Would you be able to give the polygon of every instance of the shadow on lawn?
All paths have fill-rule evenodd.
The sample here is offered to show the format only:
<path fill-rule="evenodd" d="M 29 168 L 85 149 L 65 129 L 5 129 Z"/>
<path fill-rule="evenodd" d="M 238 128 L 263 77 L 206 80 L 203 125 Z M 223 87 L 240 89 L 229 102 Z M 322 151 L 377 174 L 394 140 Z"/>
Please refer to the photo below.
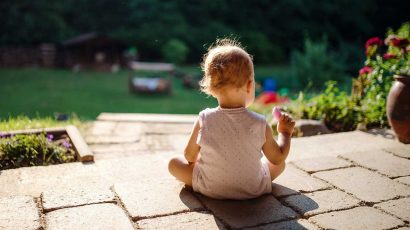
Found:
<path fill-rule="evenodd" d="M 186 191 L 196 196 L 206 208 L 209 211 L 213 213 L 217 225 L 219 229 L 225 229 L 221 221 L 230 228 L 239 229 L 254 226 L 279 229 L 306 229 L 306 227 L 296 220 L 298 217 L 303 216 L 304 213 L 318 208 L 318 204 L 312 199 L 289 188 L 285 189 L 292 190 L 292 194 L 297 194 L 298 198 L 298 202 L 292 206 L 293 208 L 288 207 L 286 203 L 282 202 L 283 198 L 275 198 L 271 193 L 257 198 L 246 200 L 221 200 L 213 199 L 192 191 L 192 189 L 186 187 L 181 190 L 180 197 L 186 206 L 192 210 L 194 210 L 195 205 L 189 202 Z M 299 205 L 302 207 L 294 207 Z M 268 223 L 274 223 L 272 225 Z"/>

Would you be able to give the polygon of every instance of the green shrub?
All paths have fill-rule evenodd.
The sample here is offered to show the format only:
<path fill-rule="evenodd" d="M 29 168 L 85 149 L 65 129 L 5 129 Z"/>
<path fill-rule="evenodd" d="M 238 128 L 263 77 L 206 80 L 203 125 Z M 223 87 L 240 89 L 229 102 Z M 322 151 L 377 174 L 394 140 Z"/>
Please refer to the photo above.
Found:
<path fill-rule="evenodd" d="M 68 137 L 64 137 L 54 141 L 52 135 L 47 135 L 43 133 L 41 134 L 22 134 L 6 137 L 5 134 L 0 134 L 0 170 L 37 165 L 44 165 L 55 164 L 74 161 L 75 152 L 71 147 Z"/>
<path fill-rule="evenodd" d="M 334 81 L 330 81 L 326 83 L 326 88 L 323 93 L 320 94 L 309 99 L 305 99 L 302 93 L 297 101 L 289 106 L 290 112 L 299 118 L 322 120 L 329 129 L 336 132 L 355 130 L 359 124 L 366 125 L 367 128 L 379 127 L 384 127 L 388 126 L 386 114 L 386 98 L 388 93 L 389 83 L 385 82 L 381 82 L 377 79 L 373 79 L 372 87 L 368 90 L 366 94 L 361 97 L 354 95 L 350 95 L 345 91 L 340 90 Z"/>
<path fill-rule="evenodd" d="M 189 50 L 189 49 L 184 42 L 178 39 L 172 39 L 165 43 L 165 44 L 162 48 L 162 54 L 165 60 L 172 63 L 176 64 L 180 64 L 184 62 L 186 60 Z"/>
<path fill-rule="evenodd" d="M 311 86 L 315 89 L 320 89 L 324 82 L 331 80 L 339 82 L 345 82 L 347 78 L 344 72 L 345 68 L 344 60 L 335 53 L 329 51 L 328 46 L 327 39 L 325 38 L 318 42 L 314 42 L 307 38 L 305 40 L 303 52 L 297 51 L 293 51 L 291 58 L 291 67 L 294 84 L 297 86 Z"/>
<path fill-rule="evenodd" d="M 360 70 L 358 78 L 353 80 L 352 94 L 350 95 L 345 91 L 340 90 L 337 86 L 335 81 L 330 81 L 326 83 L 326 87 L 325 92 L 306 100 L 301 92 L 299 99 L 289 105 L 289 112 L 293 114 L 295 118 L 304 118 L 322 120 L 328 128 L 334 131 L 348 131 L 356 129 L 359 124 L 363 124 L 368 128 L 388 126 L 386 111 L 386 100 L 393 81 L 393 74 L 400 74 L 405 75 L 409 70 L 409 55 L 408 51 L 410 38 L 410 23 L 404 23 L 396 32 L 391 29 L 388 30 L 387 37 L 384 42 L 388 47 L 384 49 L 382 40 L 377 37 L 370 38 L 366 43 L 366 52 L 367 58 L 365 62 L 365 66 Z M 319 53 L 325 54 L 327 44 L 317 45 L 313 45 L 308 39 L 305 45 L 306 55 L 297 54 L 293 63 L 293 67 L 297 67 L 295 63 L 303 63 L 306 72 L 314 61 L 320 62 Z M 391 41 L 396 38 L 396 44 Z M 319 66 L 325 66 L 322 62 Z"/>
<path fill-rule="evenodd" d="M 370 127 L 377 126 L 383 127 L 388 125 L 386 110 L 387 97 L 393 81 L 392 76 L 385 76 L 384 71 L 379 67 L 375 66 L 371 74 L 364 75 L 360 75 L 355 82 L 365 82 L 360 86 L 363 88 L 360 95 L 353 91 L 353 95 L 359 103 L 361 111 L 363 115 L 363 122 Z"/>
<path fill-rule="evenodd" d="M 396 31 L 389 28 L 384 41 L 377 37 L 373 37 L 368 40 L 365 47 L 366 59 L 364 67 L 359 72 L 359 76 L 354 82 L 354 87 L 353 94 L 356 99 L 360 101 L 361 109 L 363 113 L 365 123 L 371 126 L 388 126 L 386 110 L 387 97 L 393 82 L 393 75 L 410 75 L 410 55 L 408 51 L 410 47 L 409 43 L 410 39 L 410 23 L 406 22 Z"/>
<path fill-rule="evenodd" d="M 330 81 L 326 83 L 326 88 L 324 92 L 306 101 L 303 97 L 299 97 L 299 105 L 297 111 L 293 110 L 293 113 L 299 113 L 304 118 L 319 120 L 322 120 L 327 127 L 332 130 L 337 132 L 344 131 L 350 131 L 356 129 L 357 125 L 362 121 L 362 114 L 357 101 L 338 88 L 335 81 Z"/>

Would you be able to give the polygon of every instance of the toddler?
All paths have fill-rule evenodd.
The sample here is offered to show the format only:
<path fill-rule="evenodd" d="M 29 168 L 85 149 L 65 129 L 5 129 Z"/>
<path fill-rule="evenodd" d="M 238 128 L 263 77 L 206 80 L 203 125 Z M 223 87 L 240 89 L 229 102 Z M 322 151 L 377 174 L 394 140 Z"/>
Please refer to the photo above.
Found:
<path fill-rule="evenodd" d="M 184 157 L 176 157 L 171 159 L 169 163 L 169 170 L 172 175 L 186 184 L 192 186 L 193 190 L 207 196 L 218 199 L 246 199 L 253 198 L 272 191 L 272 180 L 282 173 L 285 167 L 285 160 L 289 152 L 291 137 L 295 123 L 289 115 L 283 113 L 279 119 L 277 130 L 279 134 L 278 143 L 274 140 L 272 130 L 263 116 L 248 110 L 247 107 L 253 103 L 255 95 L 255 84 L 252 58 L 241 46 L 238 42 L 227 39 L 217 41 L 204 56 L 202 64 L 204 75 L 200 83 L 202 91 L 216 98 L 218 102 L 218 107 L 201 111 L 198 119 L 195 123 L 189 140 L 184 152 Z"/>

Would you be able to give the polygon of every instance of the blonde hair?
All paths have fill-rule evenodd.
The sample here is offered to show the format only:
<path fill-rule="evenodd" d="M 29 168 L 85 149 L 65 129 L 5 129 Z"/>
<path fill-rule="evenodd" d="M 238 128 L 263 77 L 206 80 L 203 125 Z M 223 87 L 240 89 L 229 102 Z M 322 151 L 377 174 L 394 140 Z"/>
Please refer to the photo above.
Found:
<path fill-rule="evenodd" d="M 231 87 L 240 88 L 246 84 L 254 75 L 252 57 L 244 49 L 238 41 L 230 39 L 218 39 L 215 43 L 208 48 L 208 52 L 203 56 L 203 60 L 201 64 L 202 71 L 204 72 L 203 78 L 200 82 L 201 91 L 209 95 L 225 87 Z"/>

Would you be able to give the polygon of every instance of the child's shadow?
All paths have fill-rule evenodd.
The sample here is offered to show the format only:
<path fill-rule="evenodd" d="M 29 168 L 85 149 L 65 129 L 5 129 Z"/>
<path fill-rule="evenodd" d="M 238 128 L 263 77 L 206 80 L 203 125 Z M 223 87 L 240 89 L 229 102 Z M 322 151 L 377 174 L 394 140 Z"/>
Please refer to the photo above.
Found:
<path fill-rule="evenodd" d="M 268 194 L 254 199 L 244 200 L 221 200 L 213 199 L 192 191 L 189 187 L 182 189 L 180 195 L 181 201 L 189 208 L 193 211 L 195 205 L 191 203 L 189 198 L 187 197 L 189 193 L 194 194 L 208 210 L 216 216 L 215 221 L 220 229 L 223 228 L 219 220 L 220 220 L 231 228 L 239 228 L 250 227 L 275 222 L 279 222 L 298 218 L 306 212 L 313 210 L 318 208 L 318 204 L 310 198 L 293 190 L 293 194 L 297 194 L 303 207 L 297 210 L 303 210 L 303 213 L 298 213 L 294 210 L 286 206 L 272 195 Z M 284 229 L 290 228 L 295 229 L 307 229 L 295 220 L 276 224 L 273 227 L 280 227 Z"/>

